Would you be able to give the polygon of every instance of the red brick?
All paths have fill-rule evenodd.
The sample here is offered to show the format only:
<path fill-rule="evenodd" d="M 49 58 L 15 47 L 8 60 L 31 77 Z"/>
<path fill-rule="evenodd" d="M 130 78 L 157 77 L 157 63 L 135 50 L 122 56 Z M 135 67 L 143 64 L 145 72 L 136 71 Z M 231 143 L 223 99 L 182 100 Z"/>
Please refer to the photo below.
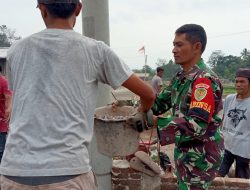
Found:
<path fill-rule="evenodd" d="M 112 170 L 112 172 L 117 173 L 121 173 L 121 169 L 119 168 L 113 167 Z"/>
<path fill-rule="evenodd" d="M 209 190 L 234 190 L 227 187 L 219 186 L 215 187 L 217 186 L 213 186 L 211 187 L 210 185 Z"/>
<path fill-rule="evenodd" d="M 136 184 L 140 185 L 141 181 L 142 180 L 122 180 L 120 184 L 124 186 L 130 186 L 130 184 L 132 184 L 136 185 Z"/>
<path fill-rule="evenodd" d="M 129 173 L 140 173 L 140 172 L 132 168 L 127 168 L 126 172 Z"/>
<path fill-rule="evenodd" d="M 250 183 L 248 179 L 232 178 L 226 178 L 225 181 L 225 186 L 231 187 L 244 188 L 242 189 L 246 188 L 244 189 L 250 189 Z"/>
<path fill-rule="evenodd" d="M 169 183 L 177 183 L 177 178 L 175 177 L 162 177 L 161 179 L 162 183 L 168 182 Z"/>
<path fill-rule="evenodd" d="M 120 184 L 120 180 L 118 179 L 112 179 L 112 183 L 115 185 L 119 185 Z"/>
<path fill-rule="evenodd" d="M 118 175 L 114 176 L 115 175 L 112 176 L 113 186 L 113 190 L 127 190 L 129 187 L 129 190 L 140 190 L 141 186 L 141 177 L 142 179 L 141 173 L 134 170 L 130 168 L 116 168 L 115 171 L 113 167 L 113 171 L 119 173 Z M 245 179 L 231 178 L 222 178 L 218 177 L 216 178 L 215 178 L 210 187 L 209 190 L 250 190 L 250 180 Z M 164 190 L 176 190 L 177 188 L 177 178 L 173 177 L 166 176 L 161 178 L 162 186 L 161 184 L 161 189 Z"/>
<path fill-rule="evenodd" d="M 119 174 L 118 174 L 117 178 L 122 179 L 128 179 L 128 174 L 126 173 L 121 173 Z"/>
<path fill-rule="evenodd" d="M 137 173 L 133 173 L 129 175 L 130 179 L 141 179 L 142 178 L 141 174 Z"/>
<path fill-rule="evenodd" d="M 177 190 L 177 185 L 171 184 L 165 184 L 161 185 L 161 190 Z"/>
<path fill-rule="evenodd" d="M 120 185 L 124 186 L 128 186 L 130 182 L 129 180 L 121 180 L 120 183 Z"/>
<path fill-rule="evenodd" d="M 216 177 L 212 182 L 211 186 L 220 186 L 224 187 L 225 183 L 225 178 L 221 177 Z"/>
<path fill-rule="evenodd" d="M 136 189 L 141 190 L 141 180 L 130 180 L 129 186 L 131 190 L 138 190 Z"/>
<path fill-rule="evenodd" d="M 128 189 L 124 186 L 117 186 L 112 190 L 126 190 Z"/>

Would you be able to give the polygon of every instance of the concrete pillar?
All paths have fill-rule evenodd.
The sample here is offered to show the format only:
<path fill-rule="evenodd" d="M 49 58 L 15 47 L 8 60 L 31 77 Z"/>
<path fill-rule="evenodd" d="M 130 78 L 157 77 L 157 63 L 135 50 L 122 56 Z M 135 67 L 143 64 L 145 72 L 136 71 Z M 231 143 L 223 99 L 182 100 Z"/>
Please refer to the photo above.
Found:
<path fill-rule="evenodd" d="M 108 0 L 84 0 L 83 3 L 83 34 L 87 36 L 98 40 L 103 41 L 107 44 L 110 45 L 109 34 L 109 15 Z"/>
<path fill-rule="evenodd" d="M 108 46 L 110 44 L 109 35 L 109 19 L 108 0 L 83 0 L 83 12 L 82 16 L 83 24 L 83 35 L 105 42 Z M 98 190 L 111 190 L 111 176 L 112 162 L 112 158 L 106 156 L 98 152 L 95 134 L 89 148 L 89 150 L 92 168 L 96 175 L 97 176 Z M 98 96 L 97 107 L 104 106 L 111 102 L 111 89 L 109 86 L 99 83 L 99 89 Z"/>

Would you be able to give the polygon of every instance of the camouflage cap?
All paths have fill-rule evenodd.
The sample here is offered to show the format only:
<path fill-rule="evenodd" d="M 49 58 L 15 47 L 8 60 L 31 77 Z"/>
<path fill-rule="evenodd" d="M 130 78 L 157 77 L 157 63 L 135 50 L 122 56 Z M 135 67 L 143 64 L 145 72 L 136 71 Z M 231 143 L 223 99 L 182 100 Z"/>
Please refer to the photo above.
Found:
<path fill-rule="evenodd" d="M 249 78 L 250 80 L 250 69 L 246 68 L 241 68 L 239 69 L 238 69 L 236 73 L 236 77 L 242 77 Z"/>
<path fill-rule="evenodd" d="M 38 3 L 44 4 L 48 4 L 61 3 L 72 3 L 76 4 L 80 1 L 78 0 L 37 0 Z"/>

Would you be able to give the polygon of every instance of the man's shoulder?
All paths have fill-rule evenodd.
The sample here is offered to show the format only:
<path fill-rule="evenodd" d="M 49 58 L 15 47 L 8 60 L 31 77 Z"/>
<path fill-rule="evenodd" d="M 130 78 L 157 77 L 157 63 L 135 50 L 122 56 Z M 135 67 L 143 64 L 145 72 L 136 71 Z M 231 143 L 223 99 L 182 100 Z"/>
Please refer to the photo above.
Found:
<path fill-rule="evenodd" d="M 94 49 L 103 50 L 109 48 L 104 42 L 93 39 L 86 36 L 84 36 L 77 32 L 73 31 L 61 31 L 56 33 L 56 31 L 53 31 L 47 30 L 46 29 L 39 32 L 33 34 L 29 36 L 17 41 L 10 47 L 8 51 L 8 55 L 11 55 L 12 53 L 20 50 L 20 48 L 27 47 L 31 46 L 33 43 L 35 41 L 39 42 L 39 40 L 44 38 L 44 39 L 48 39 L 48 35 L 54 36 L 52 35 L 58 35 L 63 36 L 63 39 L 68 40 L 76 41 L 77 43 L 81 43 L 84 45 L 82 46 L 87 46 L 91 51 L 94 47 Z M 35 39 L 40 39 L 38 40 Z"/>
<path fill-rule="evenodd" d="M 207 68 L 205 69 L 200 69 L 200 71 L 197 71 L 200 73 L 198 77 L 199 78 L 208 78 L 211 82 L 215 84 L 219 84 L 221 87 L 221 82 L 219 78 L 211 69 Z"/>
<path fill-rule="evenodd" d="M 0 74 L 0 80 L 6 82 L 7 82 L 7 78 L 3 75 Z"/>
<path fill-rule="evenodd" d="M 235 93 L 233 94 L 229 94 L 225 97 L 228 98 L 234 97 L 238 94 Z"/>
<path fill-rule="evenodd" d="M 153 79 L 155 80 L 159 80 L 160 79 L 161 81 L 161 78 L 159 77 L 160 76 L 154 75 Z"/>
<path fill-rule="evenodd" d="M 225 100 L 228 101 L 232 101 L 237 95 L 238 94 L 230 94 L 226 96 Z"/>
<path fill-rule="evenodd" d="M 26 37 L 14 42 L 10 47 L 8 50 L 7 55 L 7 57 L 13 52 L 17 50 L 18 52 L 20 47 L 24 47 L 26 43 L 27 44 L 28 43 L 33 36 L 33 35 Z"/>
<path fill-rule="evenodd" d="M 157 75 L 154 75 L 152 79 L 152 81 L 155 81 L 157 77 Z"/>

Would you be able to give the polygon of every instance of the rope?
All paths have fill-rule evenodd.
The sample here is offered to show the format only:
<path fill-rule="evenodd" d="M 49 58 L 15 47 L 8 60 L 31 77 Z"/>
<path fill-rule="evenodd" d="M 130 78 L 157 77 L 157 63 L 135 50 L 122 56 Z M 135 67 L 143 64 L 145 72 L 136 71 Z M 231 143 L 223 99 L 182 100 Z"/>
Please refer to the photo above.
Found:
<path fill-rule="evenodd" d="M 145 147 L 148 153 L 149 153 L 150 148 L 151 144 L 152 134 L 153 136 L 153 129 L 155 128 L 152 127 L 150 135 L 150 137 L 148 145 L 147 146 L 145 142 L 144 144 L 144 142 L 141 137 L 142 136 L 139 137 L 142 143 Z M 148 128 L 149 128 L 147 124 L 146 122 L 147 129 Z"/>

